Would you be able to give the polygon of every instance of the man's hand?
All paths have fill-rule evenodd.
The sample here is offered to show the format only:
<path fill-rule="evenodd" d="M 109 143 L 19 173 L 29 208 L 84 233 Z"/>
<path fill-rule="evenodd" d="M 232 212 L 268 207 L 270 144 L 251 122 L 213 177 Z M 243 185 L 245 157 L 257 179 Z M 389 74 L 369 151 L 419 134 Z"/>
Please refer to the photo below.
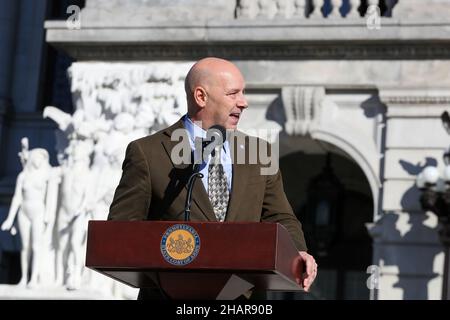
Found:
<path fill-rule="evenodd" d="M 300 285 L 302 285 L 305 291 L 308 292 L 311 286 L 317 275 L 317 265 L 313 256 L 309 255 L 306 251 L 300 251 L 298 256 L 294 263 L 295 268 L 294 273 L 296 276 L 296 282 Z M 305 272 L 302 271 L 305 270 Z"/>

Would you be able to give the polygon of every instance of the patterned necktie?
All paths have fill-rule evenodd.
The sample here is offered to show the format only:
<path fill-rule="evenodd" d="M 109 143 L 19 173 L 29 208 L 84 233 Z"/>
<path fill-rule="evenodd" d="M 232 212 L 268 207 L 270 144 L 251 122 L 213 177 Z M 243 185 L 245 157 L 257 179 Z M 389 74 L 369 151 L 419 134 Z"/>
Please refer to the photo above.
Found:
<path fill-rule="evenodd" d="M 220 150 L 215 150 L 212 154 L 208 171 L 208 188 L 209 198 L 215 213 L 216 217 L 219 222 L 224 222 L 227 210 L 229 198 L 229 194 L 227 182 L 227 178 L 225 174 L 223 166 L 220 162 Z"/>

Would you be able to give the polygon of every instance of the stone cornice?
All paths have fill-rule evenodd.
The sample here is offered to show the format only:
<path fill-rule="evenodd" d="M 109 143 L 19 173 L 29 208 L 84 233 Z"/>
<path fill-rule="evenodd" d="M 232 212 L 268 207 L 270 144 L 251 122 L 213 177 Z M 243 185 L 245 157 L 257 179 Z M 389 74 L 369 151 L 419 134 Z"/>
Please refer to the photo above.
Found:
<path fill-rule="evenodd" d="M 302 22 L 270 21 L 237 21 L 223 22 L 219 21 L 204 23 L 187 21 L 170 23 L 164 22 L 150 24 L 126 21 L 126 25 L 122 24 L 114 24 L 115 20 L 96 22 L 80 22 L 80 29 L 68 29 L 65 21 L 48 21 L 44 24 L 47 31 L 46 41 L 50 43 L 125 43 L 129 44 L 138 43 L 179 43 L 212 42 L 216 43 L 227 42 L 264 43 L 290 43 L 314 41 L 339 42 L 350 42 L 354 41 L 371 42 L 413 41 L 450 41 L 450 22 L 420 22 L 414 23 L 388 19 L 383 20 L 379 30 L 372 30 L 368 28 L 364 19 L 350 20 L 316 20 Z"/>
<path fill-rule="evenodd" d="M 86 19 L 82 14 L 81 19 L 81 29 L 89 30 L 90 29 L 153 29 L 162 28 L 166 29 L 185 28 L 193 28 L 216 29 L 237 28 L 241 29 L 262 28 L 278 29 L 283 28 L 321 29 L 326 28 L 363 28 L 367 30 L 366 25 L 366 19 L 362 17 L 343 19 L 326 19 L 322 18 L 302 19 L 265 19 L 261 18 L 253 19 L 247 19 L 227 20 L 221 19 L 197 20 L 170 20 L 156 21 L 148 19 L 142 20 L 136 19 L 127 21 L 114 19 L 102 20 L 97 17 L 94 19 Z M 418 19 L 405 19 L 381 17 L 381 28 L 378 33 L 385 33 L 392 29 L 401 27 L 405 29 L 418 28 L 441 27 L 450 26 L 450 18 Z M 66 22 L 62 20 L 47 20 L 45 23 L 45 28 L 50 30 L 67 29 Z"/>
<path fill-rule="evenodd" d="M 446 43 L 399 43 L 386 44 L 350 43 L 284 43 L 271 44 L 221 43 L 161 44 L 145 44 L 141 43 L 131 44 L 105 43 L 85 43 L 81 44 L 69 43 L 53 43 L 56 47 L 65 51 L 71 56 L 80 61 L 87 60 L 115 61 L 144 60 L 148 61 L 155 60 L 193 60 L 207 56 L 215 56 L 226 57 L 230 59 L 296 59 L 353 59 L 374 60 L 378 59 L 399 60 L 428 59 L 450 59 L 450 42 Z"/>
<path fill-rule="evenodd" d="M 364 19 L 320 20 L 306 21 L 271 21 L 257 20 L 220 22 L 222 21 L 198 22 L 169 22 L 138 24 L 132 21 L 127 25 L 113 25 L 114 21 L 104 22 L 81 21 L 81 30 L 68 30 L 64 21 L 47 21 L 45 25 L 47 32 L 46 38 L 47 42 L 64 50 L 78 60 L 112 60 L 193 59 L 207 55 L 214 55 L 240 59 L 250 58 L 261 59 L 267 58 L 296 59 L 450 59 L 450 22 L 443 21 L 429 22 L 410 22 L 391 19 L 383 19 L 380 30 L 368 30 Z"/>

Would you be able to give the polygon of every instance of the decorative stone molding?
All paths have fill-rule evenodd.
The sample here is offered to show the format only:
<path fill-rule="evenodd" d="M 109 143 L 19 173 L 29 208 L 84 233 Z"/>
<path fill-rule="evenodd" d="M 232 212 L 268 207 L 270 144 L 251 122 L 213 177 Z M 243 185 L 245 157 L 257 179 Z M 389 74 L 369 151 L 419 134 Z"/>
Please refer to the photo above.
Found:
<path fill-rule="evenodd" d="M 319 111 L 323 99 L 325 95 L 325 91 L 323 87 L 282 87 L 282 96 L 283 104 L 287 120 L 285 124 L 285 130 L 290 135 L 300 135 L 304 136 L 309 134 L 311 124 L 315 119 Z"/>
<path fill-rule="evenodd" d="M 278 59 L 368 59 L 387 59 L 396 60 L 425 59 L 429 58 L 438 59 L 447 59 L 450 55 L 450 44 L 443 43 L 425 44 L 391 44 L 382 46 L 374 44 L 353 44 L 349 42 L 345 44 L 331 44 L 321 43 L 313 44 L 309 43 L 285 44 L 218 44 L 213 47 L 193 44 L 189 45 L 184 44 L 176 45 L 153 44 L 125 45 L 120 44 L 98 45 L 82 45 L 82 46 L 66 44 L 62 47 L 69 55 L 80 60 L 117 60 L 166 60 L 195 59 L 207 56 L 220 56 L 232 59 L 265 59 L 269 58 Z"/>
<path fill-rule="evenodd" d="M 450 88 L 446 90 L 444 89 L 400 89 L 391 88 L 387 89 L 380 89 L 379 92 L 381 101 L 387 106 L 387 117 L 428 117 L 440 117 L 442 113 L 450 108 Z"/>
<path fill-rule="evenodd" d="M 44 117 L 49 117 L 55 121 L 64 135 L 59 141 L 66 141 L 91 140 L 97 143 L 104 137 L 109 137 L 116 132 L 121 132 L 121 135 L 128 137 L 129 141 L 121 140 L 115 142 L 114 147 L 119 147 L 119 142 L 123 142 L 121 147 L 123 150 L 131 139 L 141 137 L 166 127 L 175 122 L 187 110 L 184 89 L 184 78 L 192 63 L 105 63 L 80 62 L 72 64 L 68 71 L 71 81 L 71 89 L 75 107 L 73 116 L 68 115 L 55 108 L 47 107 L 44 111 Z M 60 145 L 58 149 L 62 156 L 65 152 L 65 145 Z"/>
<path fill-rule="evenodd" d="M 448 96 L 392 96 L 386 97 L 383 101 L 388 104 L 401 104 L 410 105 L 417 104 L 421 105 L 426 104 L 438 105 L 445 104 L 450 104 L 450 91 Z"/>
<path fill-rule="evenodd" d="M 44 109 L 43 117 L 53 119 L 58 125 L 56 148 L 59 166 L 53 169 L 58 172 L 57 199 L 58 205 L 55 224 L 55 240 L 57 244 L 56 261 L 56 279 L 52 280 L 56 286 L 72 289 L 96 289 L 107 297 L 126 298 L 135 294 L 122 285 L 102 276 L 90 273 L 84 268 L 83 257 L 85 242 L 83 235 L 87 227 L 87 220 L 105 220 L 116 188 L 120 179 L 122 165 L 127 145 L 132 141 L 166 127 L 178 120 L 187 110 L 184 88 L 184 79 L 192 63 L 161 62 L 157 63 L 122 63 L 76 62 L 69 69 L 72 95 L 76 111 L 71 115 L 49 106 Z M 67 265 L 61 262 L 66 249 L 73 258 L 69 258 Z"/>

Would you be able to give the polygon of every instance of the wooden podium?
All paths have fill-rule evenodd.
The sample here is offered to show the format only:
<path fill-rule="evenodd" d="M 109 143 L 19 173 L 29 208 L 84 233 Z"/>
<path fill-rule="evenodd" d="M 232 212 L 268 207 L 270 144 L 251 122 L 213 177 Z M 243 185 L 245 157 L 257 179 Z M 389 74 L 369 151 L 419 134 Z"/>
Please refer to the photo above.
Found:
<path fill-rule="evenodd" d="M 86 266 L 112 278 L 134 287 L 161 287 L 171 299 L 234 299 L 252 288 L 257 290 L 302 291 L 302 287 L 296 284 L 295 279 L 301 272 L 301 262 L 297 251 L 286 229 L 278 223 L 202 222 L 160 221 L 90 221 L 88 228 Z"/>

